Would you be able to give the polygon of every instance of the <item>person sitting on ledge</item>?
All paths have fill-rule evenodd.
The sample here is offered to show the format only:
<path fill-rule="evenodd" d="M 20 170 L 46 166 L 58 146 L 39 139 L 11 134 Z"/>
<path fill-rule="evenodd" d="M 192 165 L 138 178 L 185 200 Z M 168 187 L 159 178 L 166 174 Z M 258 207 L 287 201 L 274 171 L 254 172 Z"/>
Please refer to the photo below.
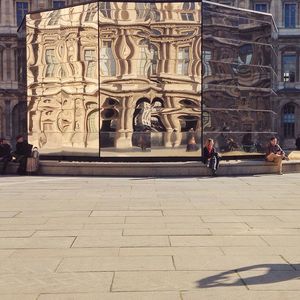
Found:
<path fill-rule="evenodd" d="M 280 175 L 284 174 L 282 172 L 282 160 L 288 160 L 288 158 L 285 153 L 280 146 L 276 137 L 271 137 L 270 141 L 267 147 L 266 156 L 266 161 L 276 163 L 278 167 L 278 174 Z"/>
<path fill-rule="evenodd" d="M 17 163 L 18 161 L 19 163 L 19 167 L 17 171 L 18 174 L 21 175 L 26 175 L 27 161 L 28 157 L 32 156 L 31 155 L 32 148 L 33 146 L 26 141 L 22 135 L 18 135 L 16 138 L 17 143 L 16 144 L 16 150 L 13 155 L 15 158 Z"/>
<path fill-rule="evenodd" d="M 6 171 L 7 166 L 9 161 L 11 161 L 12 157 L 11 152 L 12 151 L 11 147 L 8 143 L 4 138 L 1 138 L 0 141 L 0 160 L 3 164 L 1 172 L 2 175 L 4 175 Z"/>
<path fill-rule="evenodd" d="M 203 149 L 203 163 L 207 165 L 212 171 L 212 176 L 217 176 L 217 171 L 219 166 L 220 156 L 217 152 L 214 146 L 214 142 L 213 139 L 208 138 Z"/>

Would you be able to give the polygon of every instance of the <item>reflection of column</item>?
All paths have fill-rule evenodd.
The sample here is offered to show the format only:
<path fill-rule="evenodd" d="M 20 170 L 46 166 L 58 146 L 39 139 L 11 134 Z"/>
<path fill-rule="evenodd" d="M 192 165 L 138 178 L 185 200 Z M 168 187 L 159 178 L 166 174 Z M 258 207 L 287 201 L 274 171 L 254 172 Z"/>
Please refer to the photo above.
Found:
<path fill-rule="evenodd" d="M 132 124 L 130 126 L 130 120 L 132 122 L 133 113 L 132 112 L 132 108 L 128 109 L 130 106 L 132 96 L 125 96 L 120 102 L 122 105 L 119 110 L 119 117 L 117 126 L 116 130 L 115 143 L 115 147 L 118 148 L 131 148 L 132 146 Z M 134 112 L 134 107 L 133 110 Z"/>

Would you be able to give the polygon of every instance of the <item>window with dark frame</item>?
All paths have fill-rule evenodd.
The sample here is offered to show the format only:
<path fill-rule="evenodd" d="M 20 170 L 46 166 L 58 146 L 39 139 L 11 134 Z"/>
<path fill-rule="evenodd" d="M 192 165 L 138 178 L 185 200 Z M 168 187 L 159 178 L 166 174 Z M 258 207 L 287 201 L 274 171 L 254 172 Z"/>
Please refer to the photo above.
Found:
<path fill-rule="evenodd" d="M 283 125 L 284 137 L 287 138 L 294 138 L 295 136 L 295 105 L 291 103 L 287 103 L 283 108 Z"/>
<path fill-rule="evenodd" d="M 29 3 L 27 2 L 21 1 L 23 2 L 16 2 L 16 16 L 17 26 L 20 26 L 25 15 L 28 13 L 29 9 Z"/>
<path fill-rule="evenodd" d="M 61 0 L 60 1 L 56 0 L 53 0 L 53 5 L 51 6 L 55 9 L 63 8 L 65 5 L 65 1 L 61 1 Z"/>
<path fill-rule="evenodd" d="M 283 81 L 286 82 L 295 82 L 296 80 L 296 72 L 297 58 L 296 53 L 292 53 L 290 54 L 284 54 L 282 57 L 283 78 Z"/>
<path fill-rule="evenodd" d="M 295 28 L 296 26 L 296 20 L 297 4 L 292 2 L 291 3 L 287 2 L 289 3 L 284 3 L 284 24 L 285 28 Z"/>

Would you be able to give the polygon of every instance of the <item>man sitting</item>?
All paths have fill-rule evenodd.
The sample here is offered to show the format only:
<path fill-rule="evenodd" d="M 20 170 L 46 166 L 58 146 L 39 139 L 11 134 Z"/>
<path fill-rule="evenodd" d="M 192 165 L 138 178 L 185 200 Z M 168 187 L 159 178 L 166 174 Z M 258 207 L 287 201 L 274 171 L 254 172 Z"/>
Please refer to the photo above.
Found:
<path fill-rule="evenodd" d="M 25 175 L 27 174 L 26 170 L 27 166 L 27 158 L 31 156 L 32 147 L 34 147 L 26 141 L 22 135 L 18 135 L 16 138 L 17 143 L 16 144 L 16 151 L 15 151 L 13 156 L 15 157 L 17 162 L 19 162 L 19 167 L 17 173 L 20 175 Z"/>
<path fill-rule="evenodd" d="M 11 147 L 8 143 L 4 138 L 1 138 L 0 141 L 0 160 L 3 164 L 1 172 L 2 175 L 4 175 L 6 171 L 7 166 L 9 161 L 11 161 L 12 157 L 11 152 L 12 151 Z"/>
<path fill-rule="evenodd" d="M 282 175 L 282 160 L 284 160 L 284 159 L 288 160 L 287 156 L 278 143 L 278 142 L 276 137 L 272 137 L 267 147 L 266 156 L 266 160 L 270 162 L 275 162 L 278 166 L 278 174 Z"/>

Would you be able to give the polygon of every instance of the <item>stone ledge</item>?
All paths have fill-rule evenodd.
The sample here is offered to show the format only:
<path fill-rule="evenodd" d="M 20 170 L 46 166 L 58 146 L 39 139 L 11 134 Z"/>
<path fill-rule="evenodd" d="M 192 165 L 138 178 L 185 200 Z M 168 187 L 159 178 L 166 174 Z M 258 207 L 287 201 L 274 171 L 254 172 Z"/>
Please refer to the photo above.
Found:
<path fill-rule="evenodd" d="M 56 175 L 79 176 L 112 176 L 145 177 L 151 176 L 155 177 L 202 176 L 210 176 L 210 170 L 201 162 L 88 162 L 54 161 L 41 161 L 40 164 L 39 175 Z M 220 167 L 218 174 L 222 176 L 246 175 L 267 174 L 274 174 L 278 172 L 275 164 L 267 162 L 263 160 L 231 160 L 229 161 L 221 161 Z M 285 173 L 300 172 L 300 161 L 289 161 L 283 163 L 283 172 Z M 8 167 L 7 174 L 16 174 L 18 164 L 10 163 Z"/>

